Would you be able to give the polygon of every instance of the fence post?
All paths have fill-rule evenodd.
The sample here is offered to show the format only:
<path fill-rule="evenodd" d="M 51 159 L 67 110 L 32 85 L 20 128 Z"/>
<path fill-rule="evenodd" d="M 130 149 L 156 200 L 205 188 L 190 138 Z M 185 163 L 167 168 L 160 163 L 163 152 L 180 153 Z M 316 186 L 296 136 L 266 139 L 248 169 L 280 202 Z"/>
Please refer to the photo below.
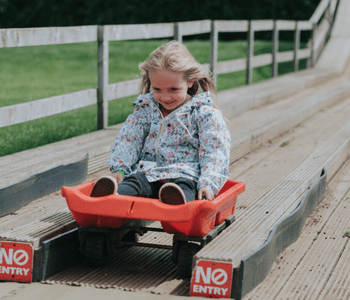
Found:
<path fill-rule="evenodd" d="M 334 16 L 332 12 L 332 6 L 331 8 L 332 2 L 331 0 L 330 0 L 326 11 L 326 16 L 328 20 L 329 25 L 329 29 L 327 33 L 327 37 L 326 40 L 328 40 L 330 36 L 332 30 L 333 24 L 333 20 Z"/>
<path fill-rule="evenodd" d="M 108 77 L 109 73 L 109 41 L 105 37 L 105 33 L 104 26 L 98 26 L 98 76 L 97 99 L 97 124 L 98 130 L 103 129 L 108 127 L 108 102 L 106 99 L 106 94 L 107 88 L 109 81 Z"/>
<path fill-rule="evenodd" d="M 181 23 L 174 23 L 174 39 L 177 40 L 177 41 L 182 43 L 182 28 Z"/>
<path fill-rule="evenodd" d="M 253 21 L 250 20 L 248 24 L 248 28 L 247 47 L 247 58 L 246 77 L 246 84 L 248 85 L 252 83 L 252 61 L 254 54 L 254 36 Z"/>
<path fill-rule="evenodd" d="M 313 23 L 311 37 L 311 57 L 310 66 L 311 68 L 314 67 L 316 59 L 315 39 L 316 37 L 317 23 Z"/>
<path fill-rule="evenodd" d="M 298 51 L 300 47 L 300 34 L 299 23 L 297 20 L 295 23 L 294 41 L 294 72 L 298 71 L 299 70 L 299 66 Z"/>
<path fill-rule="evenodd" d="M 211 24 L 211 43 L 210 62 L 210 69 L 213 81 L 215 85 L 216 87 L 217 85 L 217 68 L 218 48 L 218 34 L 217 25 L 216 21 L 212 21 Z"/>
<path fill-rule="evenodd" d="M 276 20 L 274 20 L 273 34 L 273 38 L 272 45 L 273 43 L 272 52 L 272 61 L 271 76 L 274 77 L 278 76 L 278 59 L 277 59 L 279 44 L 279 38 L 278 21 Z"/>

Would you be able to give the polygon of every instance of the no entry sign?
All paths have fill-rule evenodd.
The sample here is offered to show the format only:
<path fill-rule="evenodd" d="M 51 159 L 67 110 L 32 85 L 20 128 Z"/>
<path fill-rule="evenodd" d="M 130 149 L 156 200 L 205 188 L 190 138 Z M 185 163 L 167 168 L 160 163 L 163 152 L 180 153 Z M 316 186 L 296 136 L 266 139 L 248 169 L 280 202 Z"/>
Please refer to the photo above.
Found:
<path fill-rule="evenodd" d="M 232 271 L 233 269 L 232 264 L 226 263 L 207 261 L 203 260 L 199 260 L 195 269 L 192 276 L 191 283 L 191 287 L 190 296 L 197 296 L 215 298 L 230 298 L 231 293 Z"/>
<path fill-rule="evenodd" d="M 33 249 L 32 245 L 23 243 L 5 242 L 0 241 L 0 280 L 10 281 L 31 282 L 32 280 L 33 253 Z"/>

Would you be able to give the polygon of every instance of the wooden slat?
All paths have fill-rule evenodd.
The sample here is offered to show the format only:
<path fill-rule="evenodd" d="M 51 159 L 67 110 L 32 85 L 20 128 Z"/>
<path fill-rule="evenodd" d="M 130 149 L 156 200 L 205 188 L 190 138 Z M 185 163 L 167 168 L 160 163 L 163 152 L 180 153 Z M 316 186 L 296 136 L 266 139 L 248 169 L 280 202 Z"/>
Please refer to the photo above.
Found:
<path fill-rule="evenodd" d="M 311 50 L 307 48 L 308 49 L 303 49 L 298 51 L 298 57 L 299 61 L 301 59 L 309 58 L 311 54 Z"/>
<path fill-rule="evenodd" d="M 108 102 L 109 101 L 115 99 L 117 99 L 134 95 L 138 94 L 138 90 L 141 79 L 133 79 L 135 80 L 131 80 L 117 83 L 111 84 L 108 85 L 106 98 Z"/>
<path fill-rule="evenodd" d="M 218 20 L 217 23 L 217 28 L 219 32 L 247 32 L 248 30 L 248 22 L 247 20 L 239 21 L 228 21 Z"/>
<path fill-rule="evenodd" d="M 253 58 L 253 63 L 252 65 L 254 68 L 257 67 L 268 65 L 272 63 L 272 54 L 261 54 L 263 55 L 255 56 Z"/>
<path fill-rule="evenodd" d="M 338 2 L 338 0 L 331 0 L 330 10 L 332 15 L 335 13 L 336 6 Z"/>
<path fill-rule="evenodd" d="M 201 21 L 197 21 L 183 22 L 179 23 L 181 27 L 182 33 L 184 35 L 192 35 L 196 34 L 209 33 L 211 30 L 211 21 L 209 20 L 203 20 Z"/>
<path fill-rule="evenodd" d="M 272 30 L 274 25 L 274 21 L 272 20 L 255 20 L 257 21 L 252 21 L 252 27 L 254 31 L 267 31 Z"/>
<path fill-rule="evenodd" d="M 73 93 L 61 95 L 43 99 L 20 104 L 2 107 L 0 109 L 0 127 L 12 125 L 28 121 L 53 115 L 75 109 L 91 105 L 96 103 L 96 89 L 89 89 Z"/>
<path fill-rule="evenodd" d="M 302 30 L 312 30 L 312 23 L 307 21 L 300 21 L 298 23 L 299 25 L 299 29 Z"/>
<path fill-rule="evenodd" d="M 277 55 L 277 60 L 279 63 L 284 62 L 292 61 L 294 58 L 294 51 L 287 51 L 285 52 L 279 52 Z"/>
<path fill-rule="evenodd" d="M 226 61 L 218 62 L 217 69 L 217 73 L 222 74 L 234 72 L 241 71 L 246 69 L 246 65 L 247 59 L 243 58 L 244 59 L 239 59 Z M 264 54 L 253 57 L 253 66 L 254 68 L 267 65 L 272 64 L 272 54 Z M 281 52 L 277 53 L 277 62 L 285 62 L 290 61 L 294 59 L 294 51 L 289 51 L 287 52 Z M 298 59 L 304 59 L 310 57 L 310 53 L 311 53 L 310 49 L 303 49 L 298 51 Z"/>
<path fill-rule="evenodd" d="M 246 69 L 247 59 L 245 58 L 241 58 L 243 59 L 238 59 L 226 61 L 218 62 L 217 66 L 217 70 L 218 74 L 222 74 L 234 72 L 241 71 Z"/>
<path fill-rule="evenodd" d="M 9 47 L 36 46 L 42 45 L 63 44 L 75 43 L 90 42 L 97 41 L 97 26 L 79 26 L 75 27 L 58 27 L 36 28 L 10 29 L 0 29 L 0 48 Z"/>
<path fill-rule="evenodd" d="M 320 19 L 324 13 L 328 5 L 330 0 L 321 0 L 321 2 L 320 3 L 311 17 L 309 21 L 312 23 L 318 23 Z"/>
<path fill-rule="evenodd" d="M 141 39 L 163 38 L 168 37 L 174 37 L 174 23 L 161 23 L 159 24 L 149 24 L 127 25 L 110 25 L 104 26 L 106 34 L 105 37 L 110 41 L 130 40 Z"/>
<path fill-rule="evenodd" d="M 274 224 L 274 218 L 280 216 L 283 211 L 288 209 L 289 205 L 305 191 L 319 176 L 323 167 L 327 168 L 330 179 L 341 164 L 349 155 L 349 151 L 344 147 L 349 143 L 350 133 L 349 123 L 342 131 L 314 153 L 273 189 L 259 200 L 254 207 L 246 212 L 245 219 L 250 221 L 250 228 L 243 222 L 230 227 L 214 241 L 208 245 L 195 255 L 197 259 L 203 259 L 219 261 L 230 261 L 236 267 L 238 266 L 242 257 L 247 255 L 252 250 L 254 243 L 257 242 L 260 235 L 267 231 L 270 226 Z M 243 243 L 238 234 L 243 234 L 247 238 Z M 220 253 L 214 250 L 222 245 Z M 254 227 L 255 231 L 249 231 Z M 234 240 L 231 236 L 235 236 Z"/>
<path fill-rule="evenodd" d="M 330 27 L 328 20 L 324 19 L 321 23 L 319 27 L 319 31 L 318 29 L 316 33 L 315 44 L 315 48 L 317 52 L 323 49 L 323 47 L 326 42 L 327 37 Z"/>
<path fill-rule="evenodd" d="M 202 64 L 202 68 L 205 73 L 206 71 L 206 74 L 209 74 L 210 70 L 210 68 L 209 64 Z"/>
<path fill-rule="evenodd" d="M 278 30 L 295 30 L 295 21 L 290 21 L 278 20 L 277 22 L 277 26 Z"/>

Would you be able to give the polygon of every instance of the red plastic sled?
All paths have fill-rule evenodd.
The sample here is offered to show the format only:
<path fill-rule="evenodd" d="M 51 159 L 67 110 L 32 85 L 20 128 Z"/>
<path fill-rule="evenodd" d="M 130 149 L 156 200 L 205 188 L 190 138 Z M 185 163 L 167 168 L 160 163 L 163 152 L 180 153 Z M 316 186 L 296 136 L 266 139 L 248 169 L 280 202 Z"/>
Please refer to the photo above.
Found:
<path fill-rule="evenodd" d="M 118 228 L 133 219 L 160 221 L 165 232 L 182 236 L 189 236 L 202 237 L 234 213 L 237 196 L 245 190 L 245 183 L 234 181 L 229 179 L 213 201 L 203 200 L 197 200 L 181 205 L 171 205 L 165 204 L 156 199 L 118 195 L 111 195 L 95 198 L 89 196 L 91 192 L 94 182 L 89 182 L 78 186 L 74 188 L 66 187 L 62 187 L 62 196 L 66 198 L 68 206 L 71 211 L 74 218 L 79 225 L 86 227 L 95 227 Z"/>

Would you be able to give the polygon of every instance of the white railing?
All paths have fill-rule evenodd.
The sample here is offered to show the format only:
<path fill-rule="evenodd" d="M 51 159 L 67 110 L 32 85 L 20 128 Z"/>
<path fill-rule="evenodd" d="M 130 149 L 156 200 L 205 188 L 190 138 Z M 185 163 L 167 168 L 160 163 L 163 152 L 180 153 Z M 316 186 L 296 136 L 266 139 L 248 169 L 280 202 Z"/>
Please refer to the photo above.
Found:
<path fill-rule="evenodd" d="M 139 79 L 109 84 L 108 74 L 109 60 L 109 41 L 163 38 L 173 38 L 182 42 L 182 37 L 197 34 L 210 33 L 211 37 L 210 64 L 204 66 L 211 71 L 216 84 L 217 75 L 227 73 L 246 70 L 246 83 L 251 84 L 253 68 L 272 64 L 272 77 L 278 76 L 277 69 L 278 63 L 290 61 L 294 61 L 294 71 L 298 71 L 299 59 L 309 59 L 310 68 L 314 65 L 328 38 L 332 27 L 335 10 L 338 0 L 322 0 L 309 21 L 258 20 L 254 21 L 215 21 L 207 20 L 187 22 L 139 25 L 117 25 L 64 27 L 9 29 L 0 29 L 0 48 L 9 47 L 35 46 L 74 43 L 98 42 L 98 84 L 97 89 L 90 89 L 29 102 L 0 108 L 0 128 L 68 111 L 98 103 L 98 129 L 108 128 L 108 101 L 137 94 Z M 247 32 L 248 40 L 247 54 L 246 58 L 218 62 L 218 36 L 220 32 Z M 254 56 L 254 33 L 259 31 L 272 31 L 273 53 Z M 279 31 L 294 31 L 294 51 L 278 52 Z M 312 31 L 311 38 L 309 45 L 306 49 L 300 49 L 300 31 Z"/>

